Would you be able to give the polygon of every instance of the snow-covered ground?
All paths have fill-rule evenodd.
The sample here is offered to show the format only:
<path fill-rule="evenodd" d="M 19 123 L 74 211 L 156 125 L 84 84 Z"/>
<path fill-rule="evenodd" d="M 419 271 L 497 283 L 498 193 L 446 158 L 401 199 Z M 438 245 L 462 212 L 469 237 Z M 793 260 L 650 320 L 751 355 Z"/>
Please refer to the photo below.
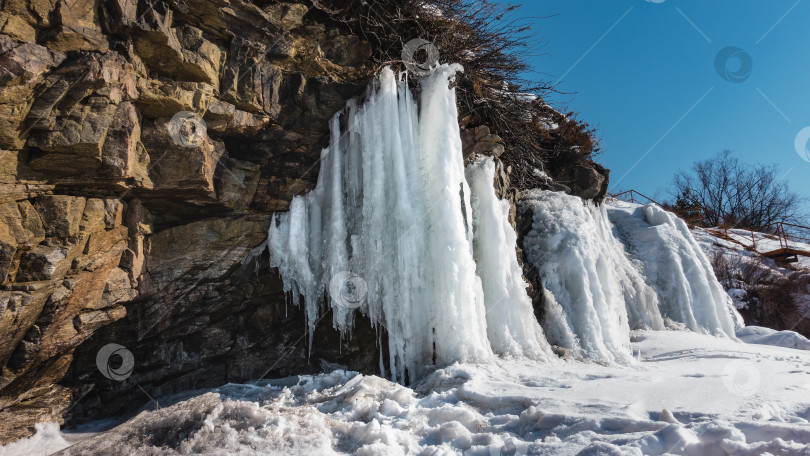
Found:
<path fill-rule="evenodd" d="M 63 454 L 256 454 L 313 455 L 346 454 L 379 455 L 412 454 L 435 455 L 646 455 L 676 454 L 699 455 L 810 455 L 810 351 L 744 343 L 687 331 L 634 331 L 632 347 L 638 361 L 632 366 L 576 361 L 540 362 L 514 359 L 485 364 L 456 364 L 432 373 L 412 389 L 376 376 L 337 371 L 327 374 L 251 384 L 231 384 L 199 394 L 158 411 L 145 411 L 124 424 L 70 446 Z M 47 427 L 30 440 L 17 442 L 0 450 L 0 454 L 36 454 L 36 442 L 69 445 Z"/>

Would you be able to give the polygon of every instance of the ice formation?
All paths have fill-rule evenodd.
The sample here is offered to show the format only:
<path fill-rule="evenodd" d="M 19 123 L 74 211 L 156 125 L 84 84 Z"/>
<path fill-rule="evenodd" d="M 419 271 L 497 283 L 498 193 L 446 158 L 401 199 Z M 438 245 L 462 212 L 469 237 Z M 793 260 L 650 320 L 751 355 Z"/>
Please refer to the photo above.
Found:
<path fill-rule="evenodd" d="M 597 206 L 563 193 L 536 190 L 523 195 L 520 208 L 532 217 L 532 226 L 523 243 L 528 259 L 537 269 L 542 281 L 544 294 L 543 327 L 550 341 L 584 356 L 611 361 L 628 360 L 628 329 L 663 329 L 665 321 L 681 323 L 691 330 L 734 338 L 737 314 L 714 274 L 710 263 L 684 222 L 655 205 L 642 206 L 617 202 Z"/>
<path fill-rule="evenodd" d="M 466 175 L 472 191 L 472 206 L 474 233 L 474 254 L 479 274 L 482 279 L 486 310 L 488 338 L 494 351 L 501 354 L 524 355 L 534 358 L 541 358 L 549 353 L 549 346 L 535 316 L 530 298 L 526 292 L 527 285 L 523 278 L 523 272 L 515 254 L 516 250 L 517 236 L 508 218 L 509 202 L 497 198 L 493 189 L 495 165 L 491 158 L 483 158 L 467 166 Z"/>
<path fill-rule="evenodd" d="M 422 89 L 418 106 L 402 75 L 398 79 L 390 69 L 383 70 L 361 105 L 351 104 L 332 119 L 330 145 L 322 151 L 320 173 L 315 190 L 292 200 L 289 212 L 273 216 L 268 238 L 271 266 L 279 269 L 286 291 L 303 296 L 310 332 L 328 304 L 333 311 L 333 326 L 346 332 L 352 325 L 355 307 L 388 331 L 390 376 L 399 381 L 418 378 L 428 365 L 448 365 L 457 361 L 475 362 L 490 359 L 493 353 L 542 357 L 550 350 L 534 317 L 515 256 L 515 233 L 508 230 L 503 205 L 494 195 L 492 161 L 476 164 L 469 172 L 476 184 L 475 204 L 465 175 L 454 92 L 449 83 L 461 66 L 443 65 L 420 81 Z M 496 236 L 494 243 L 474 242 L 474 224 L 481 236 Z M 473 212 L 476 204 L 482 209 L 478 215 Z M 474 258 L 473 245 L 479 246 Z"/>
<path fill-rule="evenodd" d="M 607 214 L 615 226 L 620 239 L 626 244 L 629 254 L 641 261 L 645 277 L 658 294 L 661 314 L 665 317 L 684 324 L 693 331 L 707 331 L 713 334 L 735 337 L 735 320 L 741 321 L 728 296 L 716 278 L 711 263 L 683 220 L 653 204 L 641 206 L 617 202 L 607 206 Z"/>
<path fill-rule="evenodd" d="M 573 351 L 577 355 L 610 361 L 629 362 L 631 358 L 629 347 L 629 334 L 631 323 L 634 328 L 648 327 L 655 329 L 663 329 L 663 322 L 657 308 L 657 297 L 627 257 L 622 246 L 614 237 L 604 207 L 597 207 L 576 197 L 560 193 L 536 190 L 524 194 L 521 199 L 521 211 L 527 211 L 532 221 L 531 229 L 523 240 L 523 247 L 530 262 L 536 267 L 544 289 L 543 328 L 550 342 Z"/>
<path fill-rule="evenodd" d="M 495 167 L 493 160 L 484 157 L 464 168 L 454 89 L 450 83 L 461 66 L 445 64 L 421 80 L 418 104 L 404 77 L 386 69 L 375 79 L 362 103 L 353 102 L 332 118 L 330 144 L 321 154 L 321 170 L 315 190 L 293 199 L 289 212 L 274 215 L 268 238 L 271 266 L 278 269 L 295 303 L 303 296 L 310 334 L 319 318 L 331 307 L 333 326 L 345 333 L 351 330 L 356 310 L 387 330 L 391 379 L 403 382 L 419 379 L 429 366 L 444 366 L 457 362 L 482 362 L 499 355 L 549 359 L 551 341 L 581 356 L 619 362 L 633 362 L 628 343 L 630 329 L 663 329 L 667 319 L 685 324 L 689 329 L 734 337 L 734 325 L 724 304 L 727 299 L 704 254 L 681 221 L 653 206 L 632 211 L 596 205 L 562 193 L 535 191 L 523 194 L 522 208 L 531 212 L 532 228 L 522 245 L 542 280 L 545 305 L 541 325 L 537 321 L 516 254 L 516 234 L 508 220 L 508 203 L 497 198 L 493 186 Z"/>

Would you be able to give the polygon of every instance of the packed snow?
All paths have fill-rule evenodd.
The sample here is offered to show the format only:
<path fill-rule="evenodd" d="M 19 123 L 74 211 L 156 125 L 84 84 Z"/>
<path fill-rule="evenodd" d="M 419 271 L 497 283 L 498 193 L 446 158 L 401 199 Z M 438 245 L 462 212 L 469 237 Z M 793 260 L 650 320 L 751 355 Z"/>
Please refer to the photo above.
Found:
<path fill-rule="evenodd" d="M 785 330 L 780 331 L 769 328 L 754 326 L 741 328 L 736 332 L 737 337 L 747 343 L 768 345 L 805 350 L 810 350 L 810 340 L 799 334 L 794 331 Z"/>
<path fill-rule="evenodd" d="M 678 455 L 810 455 L 810 352 L 737 342 L 730 339 L 687 331 L 634 331 L 632 349 L 640 360 L 635 366 L 559 360 L 551 369 L 546 362 L 501 359 L 485 364 L 454 364 L 431 374 L 410 388 L 382 378 L 342 371 L 246 384 L 229 384 L 215 390 L 200 392 L 160 411 L 144 411 L 125 423 L 68 448 L 63 455 L 117 454 L 310 455 L 354 454 L 377 455 Z"/>

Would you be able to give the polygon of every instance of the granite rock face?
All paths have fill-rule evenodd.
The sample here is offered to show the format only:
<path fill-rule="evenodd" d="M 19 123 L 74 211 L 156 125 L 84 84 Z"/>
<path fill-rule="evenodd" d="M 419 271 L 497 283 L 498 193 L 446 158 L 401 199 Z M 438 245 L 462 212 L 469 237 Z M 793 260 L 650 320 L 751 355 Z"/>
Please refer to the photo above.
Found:
<path fill-rule="evenodd" d="M 149 401 L 140 389 L 155 395 L 275 374 L 320 371 L 320 359 L 364 369 L 377 364 L 378 338 L 361 323 L 356 337 L 347 342 L 326 328 L 315 335 L 326 348 L 308 353 L 302 314 L 290 305 L 256 248 L 264 241 L 272 212 L 286 209 L 292 196 L 315 186 L 320 150 L 328 134 L 328 118 L 364 89 L 372 73 L 370 46 L 358 37 L 307 16 L 311 8 L 306 4 L 280 3 L 262 6 L 239 0 L 189 0 L 165 3 L 136 0 L 69 2 L 62 0 L 7 0 L 0 8 L 0 444 L 31 434 L 36 421 L 81 420 L 130 411 Z M 97 366 L 96 354 L 107 343 L 121 344 L 134 354 L 135 369 L 125 381 L 104 378 Z"/>

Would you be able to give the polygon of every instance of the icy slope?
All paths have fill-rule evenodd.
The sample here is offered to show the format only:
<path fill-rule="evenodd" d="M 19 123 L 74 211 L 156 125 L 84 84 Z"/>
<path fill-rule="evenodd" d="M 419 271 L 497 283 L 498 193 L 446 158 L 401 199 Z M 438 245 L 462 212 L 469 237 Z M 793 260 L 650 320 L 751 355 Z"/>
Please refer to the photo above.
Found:
<path fill-rule="evenodd" d="M 523 360 L 503 360 L 481 365 L 455 365 L 436 371 L 411 389 L 381 378 L 340 371 L 322 375 L 251 385 L 228 385 L 156 411 L 144 412 L 126 423 L 67 449 L 66 455 L 115 454 L 374 455 L 420 454 L 425 455 L 712 455 L 810 455 L 810 352 L 742 343 L 688 331 L 634 331 L 633 350 L 641 353 L 637 367 L 561 361 L 550 371 L 547 364 Z"/>
<path fill-rule="evenodd" d="M 374 324 L 387 328 L 391 378 L 401 382 L 418 378 L 433 364 L 444 366 L 457 361 L 486 361 L 496 353 L 541 358 L 551 351 L 534 317 L 515 256 L 513 231 L 507 224 L 501 202 L 494 196 L 491 162 L 475 164 L 469 174 L 476 182 L 475 204 L 465 175 L 452 79 L 460 66 L 444 65 L 422 80 L 419 108 L 401 75 L 399 81 L 390 69 L 385 69 L 372 86 L 363 105 L 351 105 L 333 118 L 331 145 L 322 152 L 321 169 L 316 189 L 293 200 L 289 212 L 275 215 L 269 231 L 270 265 L 279 269 L 287 291 L 296 299 L 302 294 L 311 331 L 326 306 L 332 307 L 334 326 L 343 331 L 351 330 L 355 308 L 367 315 Z M 478 231 L 478 242 L 474 241 L 474 230 Z"/>

